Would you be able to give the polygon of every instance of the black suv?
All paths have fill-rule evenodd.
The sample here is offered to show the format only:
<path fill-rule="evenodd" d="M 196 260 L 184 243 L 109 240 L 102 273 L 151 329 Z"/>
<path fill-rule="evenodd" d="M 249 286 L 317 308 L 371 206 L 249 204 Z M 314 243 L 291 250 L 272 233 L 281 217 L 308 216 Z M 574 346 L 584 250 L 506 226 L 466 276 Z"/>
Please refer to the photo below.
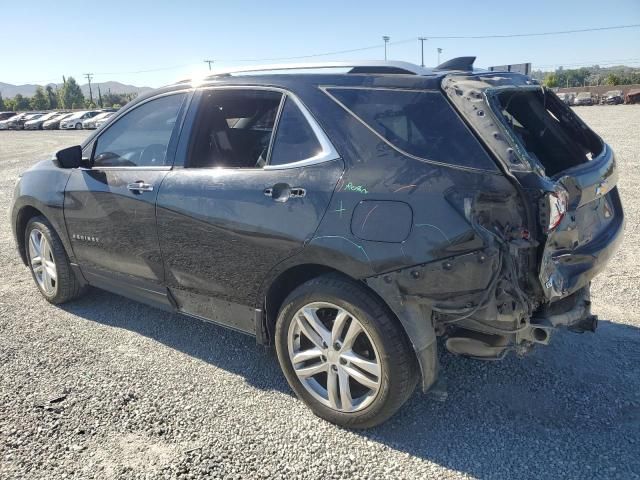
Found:
<path fill-rule="evenodd" d="M 62 150 L 24 173 L 16 187 L 11 219 L 19 252 L 43 295 L 52 303 L 68 302 L 90 285 L 254 335 L 260 344 L 274 344 L 282 369 L 295 393 L 319 416 L 347 427 L 370 427 L 387 419 L 408 399 L 418 381 L 425 392 L 436 383 L 438 374 L 437 336 L 452 353 L 493 360 L 547 343 L 556 328 L 564 326 L 578 332 L 595 330 L 597 319 L 590 312 L 589 285 L 622 241 L 623 223 L 613 151 L 553 93 L 520 74 L 473 71 L 473 57 L 464 57 L 429 70 L 403 62 L 313 65 L 314 70 L 226 73 L 163 87 L 129 104 L 81 145 Z"/>

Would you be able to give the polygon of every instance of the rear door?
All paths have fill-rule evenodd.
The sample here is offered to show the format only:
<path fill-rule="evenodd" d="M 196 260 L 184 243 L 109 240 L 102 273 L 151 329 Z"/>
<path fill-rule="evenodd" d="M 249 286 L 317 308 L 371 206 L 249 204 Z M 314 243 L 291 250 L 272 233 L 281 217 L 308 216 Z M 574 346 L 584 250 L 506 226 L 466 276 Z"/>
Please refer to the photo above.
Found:
<path fill-rule="evenodd" d="M 65 219 L 73 250 L 84 274 L 90 283 L 128 296 L 141 297 L 147 302 L 167 304 L 166 291 L 163 287 L 164 273 L 156 229 L 155 204 L 160 184 L 172 166 L 181 110 L 188 94 L 182 91 L 150 99 L 128 111 L 105 130 L 88 146 L 93 164 L 91 169 L 74 169 L 65 191 Z"/>
<path fill-rule="evenodd" d="M 267 273 L 277 263 L 299 251 L 314 233 L 327 207 L 334 188 L 343 170 L 343 164 L 331 144 L 306 108 L 297 98 L 278 89 L 245 88 L 217 88 L 200 91 L 184 125 L 191 125 L 191 136 L 177 150 L 184 160 L 184 168 L 177 168 L 167 174 L 159 193 L 157 214 L 160 243 L 166 269 L 166 282 L 182 312 L 209 319 L 246 332 L 255 332 L 253 305 L 257 289 Z"/>

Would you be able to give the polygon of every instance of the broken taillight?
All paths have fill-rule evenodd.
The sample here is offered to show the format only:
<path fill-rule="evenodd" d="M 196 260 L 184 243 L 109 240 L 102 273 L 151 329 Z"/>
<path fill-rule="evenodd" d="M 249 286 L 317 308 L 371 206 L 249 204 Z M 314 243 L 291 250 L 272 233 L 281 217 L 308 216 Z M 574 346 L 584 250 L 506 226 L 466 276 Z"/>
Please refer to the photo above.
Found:
<path fill-rule="evenodd" d="M 567 210 L 568 204 L 568 192 L 560 187 L 553 192 L 547 193 L 547 202 L 546 202 L 548 211 L 545 225 L 548 232 L 553 231 L 561 222 Z"/>

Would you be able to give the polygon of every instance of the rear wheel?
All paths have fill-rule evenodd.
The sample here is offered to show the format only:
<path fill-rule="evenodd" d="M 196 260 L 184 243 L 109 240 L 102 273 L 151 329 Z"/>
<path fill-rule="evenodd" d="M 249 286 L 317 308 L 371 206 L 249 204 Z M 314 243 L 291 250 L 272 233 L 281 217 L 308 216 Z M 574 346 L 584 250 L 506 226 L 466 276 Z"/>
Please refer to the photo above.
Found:
<path fill-rule="evenodd" d="M 68 258 L 61 241 L 48 221 L 43 217 L 38 216 L 33 218 L 29 221 L 25 230 L 25 242 L 29 267 L 35 282 L 44 297 L 50 302 L 56 304 L 64 303 L 81 295 L 82 291 L 81 285 L 72 269 Z"/>
<path fill-rule="evenodd" d="M 333 423 L 352 428 L 368 428 L 381 423 L 393 415 L 405 402 L 414 390 L 417 379 L 416 359 L 405 335 L 397 321 L 382 302 L 359 284 L 333 275 L 328 275 L 309 281 L 298 288 L 286 299 L 280 312 L 276 328 L 276 347 L 280 364 L 290 385 L 299 397 L 319 416 Z"/>

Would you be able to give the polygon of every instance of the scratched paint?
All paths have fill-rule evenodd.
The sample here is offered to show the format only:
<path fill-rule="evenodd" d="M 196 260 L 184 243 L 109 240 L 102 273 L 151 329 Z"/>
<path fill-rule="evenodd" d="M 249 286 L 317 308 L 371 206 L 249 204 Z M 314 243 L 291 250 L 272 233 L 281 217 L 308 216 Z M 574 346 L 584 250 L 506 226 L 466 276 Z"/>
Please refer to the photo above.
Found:
<path fill-rule="evenodd" d="M 378 205 L 376 205 L 368 212 L 364 219 L 361 227 L 361 231 L 364 231 L 365 226 L 370 216 L 378 207 Z"/>
<path fill-rule="evenodd" d="M 344 240 L 353 245 L 359 250 L 363 253 L 369 263 L 371 262 L 371 261 L 366 251 L 362 245 L 358 244 L 347 238 L 342 236 L 334 235 L 330 235 L 326 236 L 321 236 L 313 238 L 310 243 L 312 243 L 318 240 L 326 238 L 329 239 L 340 239 Z"/>
<path fill-rule="evenodd" d="M 401 191 L 407 189 L 414 187 L 417 187 L 417 185 L 413 184 L 409 185 L 406 185 L 398 188 L 392 193 L 396 193 Z"/>
<path fill-rule="evenodd" d="M 434 225 L 426 223 L 422 224 L 417 224 L 414 226 L 419 227 L 429 227 L 434 229 L 438 231 L 445 239 L 450 245 L 451 243 L 451 242 L 444 232 L 438 227 Z"/>
<path fill-rule="evenodd" d="M 350 191 L 363 194 L 365 195 L 369 193 L 365 186 L 361 185 L 354 185 L 351 181 L 344 186 L 344 190 L 346 191 Z"/>

